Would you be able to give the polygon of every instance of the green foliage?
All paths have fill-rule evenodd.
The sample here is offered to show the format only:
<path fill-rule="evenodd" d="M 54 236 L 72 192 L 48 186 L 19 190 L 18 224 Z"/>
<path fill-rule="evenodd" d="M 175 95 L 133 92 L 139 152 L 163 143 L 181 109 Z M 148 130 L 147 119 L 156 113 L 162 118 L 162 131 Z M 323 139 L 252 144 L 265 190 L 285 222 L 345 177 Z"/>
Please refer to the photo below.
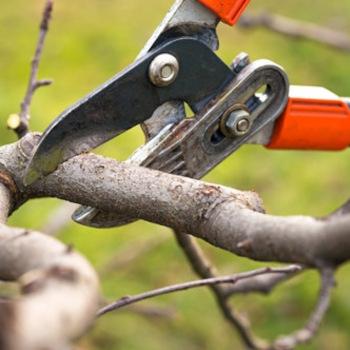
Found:
<path fill-rule="evenodd" d="M 57 114 L 132 61 L 173 0 L 59 0 L 56 5 L 54 17 L 40 71 L 40 77 L 55 78 L 54 86 L 38 91 L 32 107 L 32 129 L 42 131 Z M 274 152 L 255 146 L 246 146 L 212 172 L 206 180 L 242 189 L 255 190 L 261 193 L 269 212 L 277 214 L 300 214 L 325 215 L 348 198 L 349 151 L 338 153 Z M 175 349 L 200 350 L 209 349 L 241 349 L 236 335 L 222 319 L 209 292 L 204 289 L 163 297 L 145 305 L 175 308 L 177 316 L 173 319 L 143 316 L 139 313 L 125 310 L 99 320 L 91 336 L 83 340 L 84 349 Z M 92 230 L 72 224 L 60 235 L 64 241 L 72 244 L 89 258 L 101 272 L 114 256 L 122 255 L 132 244 L 138 246 L 155 237 L 162 239 L 166 235 L 168 239 L 122 268 L 103 275 L 103 292 L 110 299 L 194 278 L 168 230 L 158 226 L 140 222 L 113 230 Z M 240 51 L 250 52 L 252 58 L 270 58 L 285 67 L 293 83 L 309 85 L 314 84 L 326 86 L 341 95 L 350 94 L 350 69 L 348 55 L 304 40 L 296 41 L 265 30 L 246 31 L 221 26 L 220 31 L 222 40 L 220 54 L 228 63 Z M 5 127 L 7 116 L 17 111 L 25 89 L 43 1 L 12 0 L 2 3 L 0 15 L 2 34 L 0 38 L 0 137 L 2 145 L 16 139 Z M 316 275 L 311 273 L 303 278 L 296 279 L 269 297 L 252 296 L 235 300 L 240 309 L 249 311 L 258 334 L 271 338 L 279 333 L 285 333 L 302 325 L 314 302 L 318 286 Z M 350 33 L 350 2 L 343 0 L 332 2 L 324 0 L 314 1 L 291 0 L 287 1 L 267 0 L 263 2 L 252 1 L 251 10 L 265 9 L 292 17 L 328 25 Z M 349 349 L 350 304 L 348 294 L 350 270 L 345 267 L 338 275 L 339 284 L 330 313 L 317 340 L 305 349 Z M 41 200 L 28 203 L 16 213 L 10 221 L 14 225 L 40 228 L 48 216 L 60 203 L 55 200 Z M 139 129 L 135 130 L 100 148 L 101 153 L 124 160 L 144 139 Z M 211 248 L 202 244 L 210 257 L 227 273 L 245 270 L 260 265 Z"/>

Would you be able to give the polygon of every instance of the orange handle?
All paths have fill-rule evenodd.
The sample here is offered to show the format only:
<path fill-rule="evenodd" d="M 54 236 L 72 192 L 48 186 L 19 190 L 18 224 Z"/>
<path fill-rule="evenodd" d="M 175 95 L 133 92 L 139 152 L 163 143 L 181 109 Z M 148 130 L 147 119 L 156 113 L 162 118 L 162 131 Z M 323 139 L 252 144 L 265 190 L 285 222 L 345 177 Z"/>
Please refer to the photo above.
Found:
<path fill-rule="evenodd" d="M 315 150 L 341 150 L 350 146 L 350 109 L 346 102 L 326 89 L 311 87 L 292 87 L 289 102 L 284 113 L 276 123 L 274 132 L 271 140 L 267 147 L 271 149 L 292 149 Z"/>
<path fill-rule="evenodd" d="M 237 22 L 241 15 L 249 4 L 250 0 L 197 0 L 212 11 L 216 13 L 220 17 L 222 21 L 228 24 L 233 25 Z"/>

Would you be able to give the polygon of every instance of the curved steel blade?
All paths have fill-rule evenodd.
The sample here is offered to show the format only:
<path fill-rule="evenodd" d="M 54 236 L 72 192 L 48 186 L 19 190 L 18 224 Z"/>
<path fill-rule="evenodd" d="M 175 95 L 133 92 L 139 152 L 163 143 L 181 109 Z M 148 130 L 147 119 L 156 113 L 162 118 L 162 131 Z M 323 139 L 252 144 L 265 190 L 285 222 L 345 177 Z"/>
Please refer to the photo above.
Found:
<path fill-rule="evenodd" d="M 233 77 L 232 71 L 205 45 L 197 40 L 190 38 L 182 38 L 173 40 L 154 50 L 100 87 L 95 91 L 70 108 L 55 120 L 43 135 L 30 163 L 26 175 L 26 183 L 29 184 L 54 171 L 60 163 L 74 156 L 90 150 L 151 117 L 154 111 L 166 101 L 181 100 L 187 102 L 193 110 L 197 110 L 220 91 Z M 148 77 L 148 71 L 150 64 L 155 57 L 163 53 L 169 53 L 178 58 L 180 69 L 177 79 L 169 87 L 157 87 L 153 85 Z"/>
<path fill-rule="evenodd" d="M 171 37 L 188 36 L 192 37 L 202 42 L 215 52 L 219 48 L 219 42 L 216 29 L 219 22 L 219 18 L 196 0 L 176 0 L 174 4 L 164 18 L 144 47 L 138 56 L 140 58 L 147 54 L 150 50 Z M 156 142 L 161 136 L 162 131 L 171 125 L 180 123 L 186 116 L 184 102 L 179 100 L 168 101 L 154 111 L 152 117 L 142 123 L 141 126 L 147 141 L 154 139 Z M 102 213 L 97 209 L 82 206 L 73 214 L 73 219 L 82 224 L 94 226 L 94 218 L 97 214 L 101 217 Z"/>

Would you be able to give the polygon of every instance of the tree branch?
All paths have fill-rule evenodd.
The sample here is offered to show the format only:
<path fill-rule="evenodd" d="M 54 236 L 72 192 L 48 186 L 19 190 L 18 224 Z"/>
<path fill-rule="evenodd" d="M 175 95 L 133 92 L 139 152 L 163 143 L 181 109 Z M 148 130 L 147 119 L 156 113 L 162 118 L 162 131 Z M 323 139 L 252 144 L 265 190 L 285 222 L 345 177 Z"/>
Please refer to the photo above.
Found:
<path fill-rule="evenodd" d="M 287 271 L 283 273 L 279 274 L 268 274 L 260 276 L 257 276 L 248 280 L 243 280 L 237 283 L 236 285 L 228 287 L 226 291 L 226 297 L 233 296 L 239 294 L 249 294 L 253 293 L 266 294 L 270 294 L 274 288 L 283 283 L 298 275 L 304 270 L 301 266 L 299 271 Z"/>
<path fill-rule="evenodd" d="M 210 284 L 208 287 L 210 288 L 216 300 L 218 306 L 222 314 L 228 323 L 239 333 L 240 337 L 246 346 L 250 349 L 261 349 L 264 345 L 260 339 L 255 339 L 255 338 L 246 319 L 244 318 L 232 308 L 228 299 L 227 287 L 219 284 Z M 185 255 L 194 272 L 201 278 L 204 279 L 216 278 L 216 270 L 204 253 L 200 247 L 192 237 L 187 234 L 174 231 L 174 234 L 178 243 Z M 249 279 L 237 281 L 237 283 L 233 286 L 237 286 L 242 283 L 247 282 L 254 278 L 253 277 Z"/>
<path fill-rule="evenodd" d="M 4 184 L 0 183 L 0 280 L 11 281 L 19 281 L 22 293 L 22 297 L 18 299 L 0 299 L 0 348 L 8 350 L 31 350 L 44 349 L 61 350 L 67 347 L 69 343 L 82 335 L 89 328 L 95 317 L 99 301 L 99 288 L 98 279 L 93 269 L 87 261 L 81 256 L 57 241 L 41 233 L 20 229 L 10 228 L 4 225 L 11 206 L 11 192 Z"/>
<path fill-rule="evenodd" d="M 335 284 L 334 277 L 334 269 L 330 268 L 325 268 L 321 270 L 321 285 L 318 302 L 309 320 L 303 329 L 296 331 L 292 335 L 280 338 L 276 343 L 275 346 L 278 349 L 294 349 L 297 345 L 309 342 L 316 334 L 322 322 L 329 307 L 330 303 L 331 292 Z"/>
<path fill-rule="evenodd" d="M 242 192 L 224 187 L 126 164 L 91 154 L 84 154 L 69 160 L 60 166 L 56 172 L 27 188 L 23 186 L 23 175 L 34 145 L 39 138 L 32 133 L 17 144 L 0 148 L 0 162 L 12 175 L 22 193 L 22 201 L 27 199 L 47 196 L 56 197 L 81 204 L 99 208 L 108 212 L 121 211 L 142 219 L 171 227 L 185 233 L 193 234 L 209 243 L 238 255 L 261 261 L 271 261 L 287 263 L 293 263 L 315 267 L 340 264 L 350 259 L 350 215 L 345 215 L 337 220 L 320 220 L 310 217 L 301 216 L 281 217 L 264 214 L 259 196 L 252 192 Z"/>
<path fill-rule="evenodd" d="M 7 187 L 0 181 L 0 224 L 5 224 L 9 215 L 11 207 L 11 193 Z"/>
<path fill-rule="evenodd" d="M 39 35 L 34 55 L 31 64 L 31 70 L 26 92 L 20 107 L 21 107 L 19 115 L 13 114 L 8 120 L 8 127 L 14 131 L 17 135 L 20 139 L 29 132 L 30 106 L 35 92 L 38 88 L 52 84 L 52 80 L 44 79 L 46 80 L 38 80 L 38 72 L 46 37 L 48 32 L 53 8 L 53 0 L 46 0 L 41 22 Z"/>
<path fill-rule="evenodd" d="M 296 271 L 300 269 L 297 265 L 292 267 L 282 268 L 266 268 L 238 274 L 234 275 L 200 280 L 174 285 L 167 287 L 157 289 L 144 293 L 133 296 L 127 296 L 120 299 L 114 303 L 110 304 L 99 310 L 98 315 L 99 317 L 109 312 L 114 311 L 129 305 L 152 298 L 163 295 L 195 288 L 212 285 L 219 284 L 223 284 L 227 283 L 234 284 L 241 280 L 248 279 L 260 275 L 268 273 L 281 273 L 292 270 Z"/>
<path fill-rule="evenodd" d="M 17 143 L 0 148 L 0 167 L 13 177 L 20 195 L 15 205 L 19 205 L 28 199 L 46 196 L 52 196 L 87 205 L 97 207 L 108 212 L 124 212 L 129 215 L 172 227 L 185 233 L 193 233 L 213 245 L 252 259 L 265 261 L 294 262 L 311 267 L 335 266 L 348 260 L 350 256 L 349 241 L 350 217 L 347 213 L 336 220 L 332 219 L 319 220 L 311 217 L 277 217 L 264 214 L 259 197 L 255 193 L 239 191 L 194 180 L 117 162 L 113 160 L 90 154 L 80 155 L 62 164 L 56 172 L 28 187 L 23 186 L 23 177 L 32 152 L 39 138 L 39 134 L 29 134 Z M 322 305 L 318 310 L 325 310 Z"/>

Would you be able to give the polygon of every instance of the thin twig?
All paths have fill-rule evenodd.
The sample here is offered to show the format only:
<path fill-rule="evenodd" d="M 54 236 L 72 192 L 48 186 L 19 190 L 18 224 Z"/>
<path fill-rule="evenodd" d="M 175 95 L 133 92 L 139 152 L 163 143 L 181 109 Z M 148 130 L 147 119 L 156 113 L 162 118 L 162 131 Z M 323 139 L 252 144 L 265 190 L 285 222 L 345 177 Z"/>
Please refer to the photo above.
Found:
<path fill-rule="evenodd" d="M 52 15 L 53 5 L 53 0 L 46 0 L 41 22 L 40 27 L 39 35 L 34 55 L 31 64 L 31 70 L 26 92 L 23 100 L 20 106 L 20 111 L 19 115 L 11 115 L 8 121 L 8 127 L 14 131 L 20 139 L 29 132 L 30 107 L 35 91 L 41 87 L 50 85 L 52 81 L 47 79 L 43 80 L 38 80 L 38 72 L 46 37 L 49 29 L 49 26 Z"/>
<path fill-rule="evenodd" d="M 266 294 L 270 294 L 274 288 L 283 283 L 300 274 L 305 270 L 301 267 L 300 271 L 295 272 L 287 271 L 289 272 L 278 274 L 269 274 L 238 282 L 236 285 L 228 287 L 226 290 L 226 297 L 230 297 L 234 295 L 241 294 L 249 294 L 253 293 Z"/>
<path fill-rule="evenodd" d="M 242 28 L 248 28 L 263 27 L 278 33 L 294 38 L 303 38 L 315 41 L 340 50 L 348 52 L 350 51 L 350 37 L 344 33 L 311 23 L 299 21 L 278 15 L 265 12 L 256 15 L 246 14 L 241 17 L 239 24 Z"/>
<path fill-rule="evenodd" d="M 296 271 L 300 270 L 300 266 L 291 266 L 284 268 L 265 268 L 228 276 L 206 279 L 187 282 L 157 289 L 143 293 L 133 296 L 127 296 L 122 298 L 111 304 L 106 306 L 99 310 L 98 315 L 99 317 L 107 313 L 141 301 L 163 295 L 205 286 L 219 284 L 232 284 L 236 283 L 241 280 L 250 278 L 268 273 L 283 273 L 289 271 Z"/>
<path fill-rule="evenodd" d="M 320 326 L 330 305 L 331 291 L 335 285 L 334 276 L 334 270 L 331 268 L 326 268 L 321 271 L 321 286 L 318 301 L 316 306 L 309 320 L 303 329 L 296 331 L 292 335 L 283 337 L 278 340 L 275 344 L 277 349 L 294 349 L 297 345 L 301 344 L 306 343 L 313 339 L 319 329 Z"/>
<path fill-rule="evenodd" d="M 238 333 L 241 339 L 249 349 L 257 349 L 264 348 L 264 344 L 260 339 L 256 339 L 252 333 L 250 326 L 246 319 L 233 309 L 228 299 L 228 292 L 226 286 L 217 284 L 208 285 L 214 295 L 219 309 L 226 320 Z M 174 231 L 175 237 L 179 246 L 182 250 L 193 270 L 200 278 L 205 279 L 217 277 L 216 273 L 216 269 L 210 261 L 205 255 L 203 251 L 197 243 L 194 238 L 189 235 L 180 232 Z M 241 281 L 236 284 L 242 283 L 244 281 Z"/>

